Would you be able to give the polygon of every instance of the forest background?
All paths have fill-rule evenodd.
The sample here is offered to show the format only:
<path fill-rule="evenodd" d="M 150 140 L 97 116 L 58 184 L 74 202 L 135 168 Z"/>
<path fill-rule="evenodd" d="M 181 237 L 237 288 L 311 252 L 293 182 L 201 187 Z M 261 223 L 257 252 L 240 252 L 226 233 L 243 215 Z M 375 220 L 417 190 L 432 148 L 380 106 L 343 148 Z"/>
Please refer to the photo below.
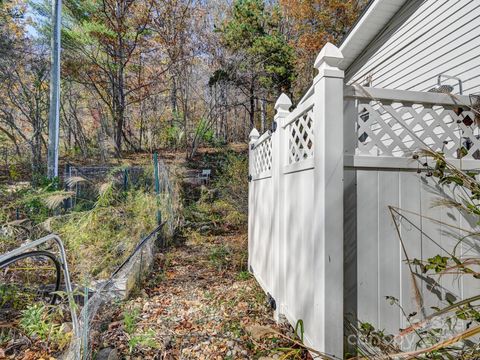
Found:
<path fill-rule="evenodd" d="M 245 141 L 251 129 L 256 127 L 262 132 L 269 128 L 274 111 L 273 106 L 279 94 L 285 91 L 296 103 L 308 88 L 314 75 L 313 60 L 327 40 L 339 44 L 365 5 L 366 0 L 233 0 L 65 0 L 63 4 L 60 124 L 60 159 L 105 163 L 130 153 L 165 148 L 184 151 L 187 158 L 191 158 L 200 146 L 221 146 L 228 143 Z M 37 180 L 45 175 L 48 134 L 50 63 L 51 3 L 41 0 L 0 0 L 0 158 L 11 180 Z"/>

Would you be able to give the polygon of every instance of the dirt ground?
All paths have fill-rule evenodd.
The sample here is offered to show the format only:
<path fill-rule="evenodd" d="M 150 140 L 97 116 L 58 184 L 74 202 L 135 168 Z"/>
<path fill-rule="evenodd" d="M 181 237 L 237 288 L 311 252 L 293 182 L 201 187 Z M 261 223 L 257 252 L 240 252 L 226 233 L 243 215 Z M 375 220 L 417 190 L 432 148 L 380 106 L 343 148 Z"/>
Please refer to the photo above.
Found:
<path fill-rule="evenodd" d="M 216 359 L 303 358 L 303 351 L 290 341 L 283 338 L 280 334 L 290 338 L 294 335 L 287 326 L 277 326 L 272 320 L 272 311 L 268 306 L 265 295 L 254 279 L 249 274 L 233 272 L 212 262 L 212 250 L 225 243 L 236 244 L 241 240 L 236 237 L 215 237 L 206 242 L 198 243 L 191 241 L 170 250 L 167 256 L 159 256 L 155 268 L 147 286 L 138 297 L 125 304 L 122 311 L 117 314 L 118 318 L 103 336 L 103 347 L 117 348 L 120 358 L 144 359 L 150 358 L 165 359 Z M 136 325 L 135 334 L 152 334 L 152 346 L 139 346 L 132 350 L 128 346 L 133 334 L 128 334 L 124 325 L 125 312 L 133 312 L 138 308 L 138 321 Z"/>

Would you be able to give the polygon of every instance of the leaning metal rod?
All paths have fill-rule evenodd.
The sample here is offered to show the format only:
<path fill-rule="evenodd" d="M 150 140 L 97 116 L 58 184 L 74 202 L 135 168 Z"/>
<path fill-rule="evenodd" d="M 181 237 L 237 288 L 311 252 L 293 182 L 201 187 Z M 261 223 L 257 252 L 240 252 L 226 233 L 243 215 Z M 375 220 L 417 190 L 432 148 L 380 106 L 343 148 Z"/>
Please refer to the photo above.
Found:
<path fill-rule="evenodd" d="M 66 291 L 68 297 L 71 314 L 74 333 L 77 336 L 79 336 L 79 325 L 77 315 L 75 311 L 75 305 L 70 277 L 65 249 L 62 241 L 59 236 L 54 234 L 51 234 L 44 237 L 22 246 L 11 251 L 5 254 L 0 256 L 0 264 L 6 261 L 12 257 L 19 255 L 30 249 L 35 248 L 42 244 L 46 243 L 52 240 L 57 244 L 60 251 L 61 264 L 64 274 Z"/>
<path fill-rule="evenodd" d="M 61 265 L 55 255 L 49 252 L 45 251 L 30 251 L 8 258 L 6 261 L 0 262 L 0 270 L 12 264 L 27 258 L 34 257 L 43 257 L 51 260 L 54 264 L 56 272 L 56 277 L 55 288 L 52 296 L 50 302 L 51 305 L 54 305 L 58 296 L 57 292 L 58 292 L 60 288 L 61 278 Z"/>

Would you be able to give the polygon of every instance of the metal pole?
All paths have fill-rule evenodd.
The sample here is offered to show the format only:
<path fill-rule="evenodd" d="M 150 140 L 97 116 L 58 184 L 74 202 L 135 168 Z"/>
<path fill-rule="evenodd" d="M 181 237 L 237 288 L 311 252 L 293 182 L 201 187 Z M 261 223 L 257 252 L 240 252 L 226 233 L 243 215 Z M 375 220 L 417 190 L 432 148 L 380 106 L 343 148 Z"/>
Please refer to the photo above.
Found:
<path fill-rule="evenodd" d="M 155 190 L 157 201 L 157 211 L 156 216 L 157 220 L 157 224 L 160 225 L 162 221 L 162 217 L 160 207 L 160 188 L 159 169 L 158 154 L 156 151 L 153 155 L 154 169 L 154 182 Z M 160 246 L 163 247 L 164 246 L 163 242 L 163 238 L 160 239 L 161 233 L 157 234 L 157 240 L 161 240 L 160 242 Z"/>
<path fill-rule="evenodd" d="M 158 154 L 156 151 L 153 155 L 154 169 L 154 178 L 155 192 L 157 195 L 158 196 L 160 192 L 159 178 L 158 159 Z"/>
<path fill-rule="evenodd" d="M 87 285 L 85 285 L 84 290 L 84 306 L 83 310 L 84 314 L 83 321 L 83 327 L 82 331 L 83 333 L 83 359 L 88 359 L 89 351 L 88 347 L 89 339 L 89 329 L 88 310 L 89 306 L 88 302 L 89 298 L 89 289 Z"/>
<path fill-rule="evenodd" d="M 123 174 L 123 187 L 124 191 L 127 191 L 128 187 L 128 169 L 124 169 Z"/>
<path fill-rule="evenodd" d="M 48 173 L 48 178 L 52 179 L 58 176 L 59 123 L 60 105 L 60 63 L 61 41 L 61 12 L 62 0 L 53 0 L 52 5 L 52 25 L 51 48 L 51 71 L 50 94 L 49 130 L 48 159 L 47 169 Z"/>

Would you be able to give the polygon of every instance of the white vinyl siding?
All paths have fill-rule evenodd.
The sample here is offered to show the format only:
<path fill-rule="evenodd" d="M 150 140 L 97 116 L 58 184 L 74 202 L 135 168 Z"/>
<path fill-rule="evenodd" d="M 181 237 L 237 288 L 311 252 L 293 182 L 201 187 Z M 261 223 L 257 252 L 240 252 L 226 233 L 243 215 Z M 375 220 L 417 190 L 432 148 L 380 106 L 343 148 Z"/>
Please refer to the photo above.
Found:
<path fill-rule="evenodd" d="M 407 3 L 393 18 L 389 27 L 396 29 L 376 38 L 364 52 L 346 71 L 346 76 L 350 84 L 355 83 L 363 84 L 368 76 L 372 78 L 371 86 L 383 88 L 422 91 L 427 91 L 436 86 L 438 74 L 443 74 L 459 77 L 462 81 L 464 94 L 474 94 L 480 92 L 480 0 L 426 0 L 412 12 L 408 11 L 414 2 Z M 455 85 L 455 81 L 449 80 L 444 82 Z M 458 92 L 457 85 L 454 92 Z"/>

